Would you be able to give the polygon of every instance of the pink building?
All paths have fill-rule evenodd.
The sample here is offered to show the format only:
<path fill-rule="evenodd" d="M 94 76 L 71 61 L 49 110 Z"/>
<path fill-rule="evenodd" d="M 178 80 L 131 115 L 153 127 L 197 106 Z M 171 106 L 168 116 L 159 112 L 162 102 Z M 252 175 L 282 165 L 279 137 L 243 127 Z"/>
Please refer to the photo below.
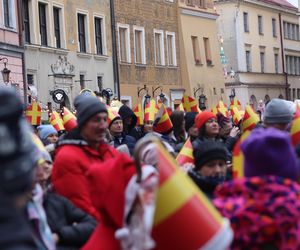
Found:
<path fill-rule="evenodd" d="M 5 83 L 2 74 L 0 74 L 0 85 L 4 84 L 14 86 L 19 90 L 21 95 L 25 97 L 27 92 L 25 87 L 23 69 L 24 55 L 24 51 L 22 33 L 22 25 L 20 25 L 21 16 L 20 11 L 21 10 L 20 5 L 21 1 L 17 0 L 0 0 L 0 69 L 1 73 L 5 66 L 6 62 L 6 68 L 11 71 L 9 77 L 9 81 Z"/>

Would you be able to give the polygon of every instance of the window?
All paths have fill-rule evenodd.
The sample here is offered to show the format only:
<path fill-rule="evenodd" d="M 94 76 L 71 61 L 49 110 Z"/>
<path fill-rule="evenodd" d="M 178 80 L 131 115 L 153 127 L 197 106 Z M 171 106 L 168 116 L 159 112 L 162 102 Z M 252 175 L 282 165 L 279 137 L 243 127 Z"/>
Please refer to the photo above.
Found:
<path fill-rule="evenodd" d="M 258 31 L 261 36 L 263 33 L 263 17 L 259 15 L 258 16 Z"/>
<path fill-rule="evenodd" d="M 80 81 L 80 86 L 81 90 L 84 89 L 85 89 L 85 75 L 84 74 L 80 74 L 80 78 L 79 83 Z"/>
<path fill-rule="evenodd" d="M 198 37 L 196 36 L 191 36 L 192 45 L 193 49 L 193 53 L 195 62 L 196 65 L 200 65 L 201 64 L 201 60 L 200 53 L 199 44 Z"/>
<path fill-rule="evenodd" d="M 275 73 L 279 73 L 279 58 L 278 54 L 275 53 L 274 55 L 275 69 Z"/>
<path fill-rule="evenodd" d="M 167 51 L 168 65 L 171 66 L 176 66 L 177 62 L 176 57 L 176 52 L 175 37 L 175 33 L 171 32 L 166 32 L 167 42 Z"/>
<path fill-rule="evenodd" d="M 296 98 L 296 90 L 294 87 L 292 90 L 292 100 L 293 102 Z"/>
<path fill-rule="evenodd" d="M 46 10 L 46 4 L 40 3 L 40 1 L 38 5 L 39 7 L 39 21 L 40 31 L 41 45 L 47 46 L 48 45 L 47 38 L 47 27 Z"/>
<path fill-rule="evenodd" d="M 96 54 L 101 55 L 103 55 L 103 48 L 102 31 L 103 19 L 98 17 L 95 17 L 94 22 L 95 20 L 95 38 L 96 50 Z"/>
<path fill-rule="evenodd" d="M 155 54 L 155 64 L 158 65 L 165 65 L 164 45 L 163 31 L 154 30 L 154 36 Z"/>
<path fill-rule="evenodd" d="M 119 24 L 118 27 L 119 42 L 120 60 L 121 62 L 125 62 L 129 63 L 131 62 L 130 49 L 130 40 L 129 25 L 127 25 Z"/>
<path fill-rule="evenodd" d="M 199 7 L 201 8 L 205 8 L 206 7 L 205 0 L 199 0 Z"/>
<path fill-rule="evenodd" d="M 86 53 L 87 52 L 86 43 L 86 34 L 85 29 L 86 15 L 82 14 L 79 14 L 77 15 L 78 19 L 78 35 L 79 47 L 79 51 L 82 52 Z"/>
<path fill-rule="evenodd" d="M 276 21 L 276 19 L 274 18 L 272 18 L 272 29 L 273 37 L 277 37 Z"/>
<path fill-rule="evenodd" d="M 265 71 L 265 53 L 264 52 L 260 52 L 260 57 L 261 71 L 263 74 Z"/>
<path fill-rule="evenodd" d="M 103 89 L 103 76 L 97 76 L 97 83 L 99 91 L 100 93 Z"/>
<path fill-rule="evenodd" d="M 243 13 L 244 27 L 244 32 L 249 32 L 249 26 L 248 13 L 246 12 Z"/>
<path fill-rule="evenodd" d="M 144 28 L 142 27 L 134 27 L 134 47 L 135 59 L 135 63 L 140 64 L 146 64 L 145 49 L 145 35 Z"/>
<path fill-rule="evenodd" d="M 31 42 L 30 35 L 30 26 L 29 11 L 28 0 L 23 0 L 22 4 L 23 14 L 24 31 L 25 33 L 25 41 L 26 43 L 30 43 Z"/>
<path fill-rule="evenodd" d="M 53 11 L 54 25 L 55 38 L 56 46 L 57 48 L 61 48 L 61 39 L 60 35 L 61 31 L 60 26 L 60 12 L 61 10 L 59 8 L 55 7 L 53 7 Z"/>
<path fill-rule="evenodd" d="M 297 99 L 300 99 L 300 89 L 297 89 Z"/>
<path fill-rule="evenodd" d="M 299 29 L 299 25 L 297 24 L 289 23 L 284 21 L 283 23 L 284 33 L 284 38 L 287 39 L 295 40 L 299 41 L 300 40 Z"/>
<path fill-rule="evenodd" d="M 3 0 L 3 5 L 4 21 L 4 25 L 9 28 L 13 27 L 12 26 L 10 20 L 10 13 L 11 15 L 10 11 L 9 0 Z"/>
<path fill-rule="evenodd" d="M 34 75 L 32 74 L 27 74 L 27 81 L 28 85 L 34 85 Z"/>
<path fill-rule="evenodd" d="M 193 6 L 194 6 L 194 0 L 186 0 L 186 5 Z"/>
<path fill-rule="evenodd" d="M 205 53 L 207 66 L 212 66 L 212 61 L 211 52 L 209 38 L 203 38 L 204 44 Z"/>
<path fill-rule="evenodd" d="M 288 74 L 299 75 L 300 75 L 300 57 L 296 56 L 288 55 L 286 55 L 285 60 L 286 71 Z"/>
<path fill-rule="evenodd" d="M 251 64 L 251 53 L 248 49 L 246 52 L 246 68 L 247 72 L 251 72 L 252 69 Z"/>

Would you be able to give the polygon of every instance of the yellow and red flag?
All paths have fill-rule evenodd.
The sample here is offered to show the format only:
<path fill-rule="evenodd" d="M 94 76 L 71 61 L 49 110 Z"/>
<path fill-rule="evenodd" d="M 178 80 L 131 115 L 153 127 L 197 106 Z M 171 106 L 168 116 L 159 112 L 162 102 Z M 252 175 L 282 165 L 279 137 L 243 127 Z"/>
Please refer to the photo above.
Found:
<path fill-rule="evenodd" d="M 197 101 L 193 98 L 187 95 L 183 95 L 182 99 L 182 103 L 184 111 L 187 112 L 199 112 Z"/>
<path fill-rule="evenodd" d="M 221 102 L 220 100 L 216 106 L 217 112 L 221 114 L 225 117 L 229 117 L 229 112 L 227 107 L 225 103 L 221 100 Z"/>
<path fill-rule="evenodd" d="M 251 132 L 249 129 L 242 134 L 240 138 L 236 143 L 232 152 L 232 161 L 233 177 L 234 179 L 244 177 L 244 157 L 240 147 L 242 142 L 247 139 Z"/>
<path fill-rule="evenodd" d="M 149 103 L 146 105 L 144 113 L 144 121 L 153 121 L 154 123 L 155 117 L 158 111 L 158 107 L 154 99 L 151 99 Z"/>
<path fill-rule="evenodd" d="M 60 114 L 55 111 L 53 111 L 52 113 L 51 111 L 50 118 L 50 124 L 58 131 L 65 130 L 63 123 L 63 121 L 60 115 Z"/>
<path fill-rule="evenodd" d="M 235 97 L 234 98 L 231 103 L 230 105 L 230 109 L 232 109 L 233 106 L 234 108 L 234 106 L 238 108 L 240 111 L 241 107 L 241 104 L 239 100 Z"/>
<path fill-rule="evenodd" d="M 121 118 L 121 117 L 115 109 L 107 105 L 106 107 L 108 112 L 108 121 L 107 121 L 109 126 L 111 125 L 112 121 L 116 119 L 117 118 Z"/>
<path fill-rule="evenodd" d="M 175 161 L 161 145 L 157 143 L 157 167 L 159 174 L 159 186 L 157 194 L 156 207 L 153 226 L 152 235 L 158 249 L 225 249 L 230 245 L 233 235 L 228 220 L 223 218 L 197 186 L 181 171 Z"/>
<path fill-rule="evenodd" d="M 137 118 L 137 123 L 136 125 L 138 126 L 143 125 L 143 118 L 142 105 L 139 103 L 133 110 L 133 111 Z"/>
<path fill-rule="evenodd" d="M 156 115 L 155 122 L 153 126 L 153 130 L 158 133 L 164 134 L 165 133 L 171 132 L 173 125 L 166 109 L 164 105 L 163 104 Z"/>
<path fill-rule="evenodd" d="M 185 164 L 186 163 L 194 163 L 193 148 L 190 138 L 188 138 L 184 145 L 179 153 L 176 158 L 176 162 L 181 166 Z"/>
<path fill-rule="evenodd" d="M 238 125 L 241 120 L 243 119 L 244 111 L 240 110 L 239 110 L 237 106 L 231 106 L 231 112 L 233 123 L 236 125 Z"/>
<path fill-rule="evenodd" d="M 176 111 L 184 111 L 183 104 L 181 102 L 180 104 L 176 109 Z"/>
<path fill-rule="evenodd" d="M 294 115 L 294 118 L 291 125 L 291 129 L 290 132 L 293 145 L 295 146 L 300 143 L 300 106 L 298 105 L 296 105 L 296 111 Z"/>
<path fill-rule="evenodd" d="M 253 109 L 250 105 L 246 105 L 245 113 L 243 118 L 242 125 L 242 130 L 243 132 L 247 130 L 252 130 L 256 125 L 259 121 L 259 117 L 257 113 L 255 113 Z"/>
<path fill-rule="evenodd" d="M 26 117 L 28 121 L 31 125 L 40 125 L 41 123 L 42 110 L 40 106 L 37 102 L 33 102 L 32 104 L 28 106 L 25 112 Z"/>
<path fill-rule="evenodd" d="M 65 106 L 63 109 L 63 121 L 64 129 L 65 127 L 66 131 L 70 131 L 76 127 L 77 127 L 77 119 L 75 115 L 68 109 Z"/>

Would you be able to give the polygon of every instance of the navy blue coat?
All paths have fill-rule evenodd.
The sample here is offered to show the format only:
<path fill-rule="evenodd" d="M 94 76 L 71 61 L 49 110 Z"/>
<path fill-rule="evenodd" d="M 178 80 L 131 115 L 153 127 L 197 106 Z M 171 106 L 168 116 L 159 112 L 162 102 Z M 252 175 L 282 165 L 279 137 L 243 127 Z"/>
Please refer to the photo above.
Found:
<path fill-rule="evenodd" d="M 128 147 L 130 153 L 132 156 L 136 142 L 136 139 L 134 137 L 127 135 L 124 133 L 122 133 L 119 137 L 115 136 L 114 137 L 113 141 L 114 143 L 114 147 L 116 148 L 121 145 L 126 144 Z"/>

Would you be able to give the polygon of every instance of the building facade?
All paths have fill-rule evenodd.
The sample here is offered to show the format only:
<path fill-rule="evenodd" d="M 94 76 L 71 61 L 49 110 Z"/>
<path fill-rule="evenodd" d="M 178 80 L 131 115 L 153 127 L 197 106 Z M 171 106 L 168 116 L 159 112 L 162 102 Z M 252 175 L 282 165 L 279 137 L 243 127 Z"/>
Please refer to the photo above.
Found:
<path fill-rule="evenodd" d="M 137 0 L 129 1 L 115 0 L 114 3 L 116 26 L 116 42 L 118 58 L 118 65 L 121 97 L 121 101 L 133 107 L 139 102 L 143 102 L 147 93 L 153 98 L 158 98 L 161 93 L 165 95 L 164 100 L 165 104 L 173 108 L 180 103 L 184 87 L 181 80 L 181 69 L 180 71 L 181 62 L 179 48 L 178 17 L 177 10 L 177 0 L 165 0 L 143 1 Z"/>
<path fill-rule="evenodd" d="M 293 6 L 284 0 L 276 1 L 271 0 L 261 1 L 251 1 L 253 0 L 239 1 L 228 0 L 224 1 L 215 1 L 216 10 L 220 16 L 218 19 L 218 26 L 219 34 L 223 40 L 224 53 L 226 58 L 225 70 L 229 73 L 226 79 L 226 83 L 227 95 L 234 92 L 243 105 L 250 104 L 255 108 L 260 100 L 266 102 L 273 98 L 285 98 L 293 100 L 300 97 L 300 46 L 299 27 L 297 13 L 297 8 Z"/>
<path fill-rule="evenodd" d="M 82 89 L 89 89 L 93 91 L 100 91 L 106 88 L 110 88 L 115 92 L 112 58 L 111 27 L 110 5 L 109 0 L 105 1 L 89 0 L 79 0 L 75 1 L 67 0 L 23 0 L 23 13 L 24 33 L 26 52 L 25 51 L 26 65 L 26 73 L 28 85 L 31 90 L 32 98 L 37 98 L 44 108 L 51 106 L 58 107 L 60 104 L 55 103 L 52 95 L 57 90 L 62 90 L 65 94 L 65 100 L 63 104 L 72 108 L 74 98 L 79 94 Z"/>
<path fill-rule="evenodd" d="M 197 99 L 202 95 L 206 96 L 205 106 L 211 108 L 220 100 L 227 102 L 228 98 L 225 94 L 225 89 L 223 73 L 220 58 L 220 44 L 218 39 L 218 35 L 216 21 L 218 17 L 213 5 L 213 2 L 209 0 L 179 0 L 179 7 L 180 39 L 180 44 L 182 75 L 182 81 L 188 84 L 187 92 Z"/>
<path fill-rule="evenodd" d="M 1 73 L 0 78 L 0 85 L 10 85 L 16 87 L 20 92 L 21 96 L 26 96 L 26 87 L 24 84 L 24 79 L 23 70 L 24 48 L 22 44 L 22 33 L 20 29 L 20 13 L 19 11 L 21 7 L 18 0 L 1 0 L 0 3 L 0 67 L 0 71 L 2 72 L 4 68 L 10 69 L 9 81 L 5 83 Z"/>

